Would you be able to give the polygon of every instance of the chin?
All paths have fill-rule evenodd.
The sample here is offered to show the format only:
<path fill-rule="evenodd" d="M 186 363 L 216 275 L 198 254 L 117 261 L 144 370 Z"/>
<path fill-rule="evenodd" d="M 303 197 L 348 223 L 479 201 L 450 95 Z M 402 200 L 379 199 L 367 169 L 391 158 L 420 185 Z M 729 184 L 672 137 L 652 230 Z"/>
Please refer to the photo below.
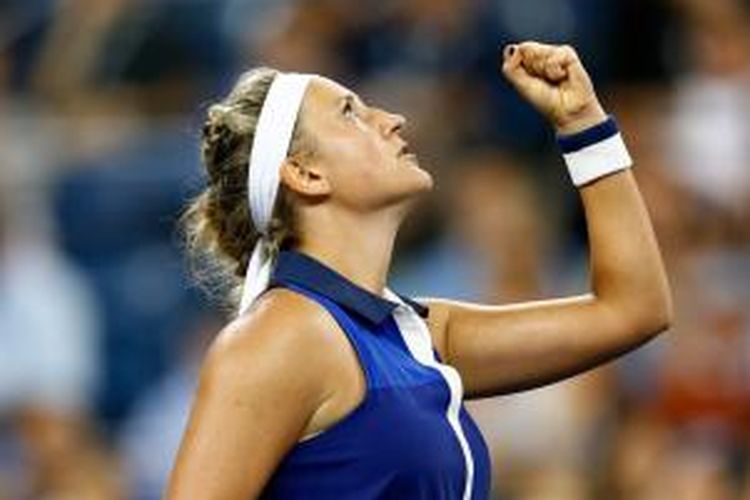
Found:
<path fill-rule="evenodd" d="M 434 180 L 431 174 L 427 171 L 420 168 L 416 168 L 421 174 L 421 180 L 422 184 L 421 187 L 421 191 L 427 192 L 432 190 L 434 186 Z"/>
<path fill-rule="evenodd" d="M 414 168 L 407 174 L 399 177 L 397 187 L 398 197 L 407 198 L 417 197 L 422 194 L 429 192 L 433 189 L 434 181 L 430 173 L 424 170 L 418 168 Z"/>
<path fill-rule="evenodd" d="M 390 168 L 385 178 L 378 179 L 384 182 L 382 185 L 382 191 L 371 184 L 370 194 L 373 194 L 373 190 L 379 191 L 382 195 L 377 204 L 380 207 L 404 205 L 409 206 L 423 195 L 431 191 L 434 185 L 434 181 L 431 173 L 421 168 L 417 162 L 410 161 L 408 162 L 401 162 Z"/>
<path fill-rule="evenodd" d="M 408 159 L 399 165 L 400 171 L 404 177 L 408 176 L 409 180 L 403 179 L 402 185 L 414 186 L 414 189 L 418 192 L 429 191 L 433 188 L 434 182 L 432 175 L 426 170 L 421 167 L 415 155 L 410 159 Z"/>
<path fill-rule="evenodd" d="M 426 194 L 432 190 L 434 183 L 431 175 L 426 171 L 419 169 L 415 169 L 409 173 L 408 179 L 401 175 L 397 181 L 397 185 L 391 185 L 391 190 L 383 199 L 381 207 L 386 206 L 394 207 L 399 206 L 407 211 Z"/>

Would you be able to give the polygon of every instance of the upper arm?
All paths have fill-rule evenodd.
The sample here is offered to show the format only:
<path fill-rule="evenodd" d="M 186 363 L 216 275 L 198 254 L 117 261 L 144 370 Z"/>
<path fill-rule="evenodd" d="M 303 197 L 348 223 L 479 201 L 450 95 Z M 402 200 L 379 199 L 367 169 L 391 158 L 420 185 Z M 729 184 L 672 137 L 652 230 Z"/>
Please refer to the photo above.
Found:
<path fill-rule="evenodd" d="M 310 417 L 321 404 L 325 394 L 322 372 L 324 351 L 314 346 L 315 335 L 289 319 L 292 315 L 266 314 L 262 311 L 255 318 L 243 321 L 221 334 L 211 347 L 202 368 L 198 388 L 188 424 L 170 480 L 167 499 L 245 499 L 259 495 L 271 474 L 283 456 L 299 439 Z"/>
<path fill-rule="evenodd" d="M 557 381 L 588 369 L 640 345 L 663 328 L 658 325 L 638 325 L 619 310 L 589 294 L 562 298 L 498 306 L 439 299 L 429 299 L 430 316 L 435 315 L 429 324 L 437 347 L 445 361 L 453 366 L 460 372 L 468 397 L 488 396 L 524 390 Z"/>

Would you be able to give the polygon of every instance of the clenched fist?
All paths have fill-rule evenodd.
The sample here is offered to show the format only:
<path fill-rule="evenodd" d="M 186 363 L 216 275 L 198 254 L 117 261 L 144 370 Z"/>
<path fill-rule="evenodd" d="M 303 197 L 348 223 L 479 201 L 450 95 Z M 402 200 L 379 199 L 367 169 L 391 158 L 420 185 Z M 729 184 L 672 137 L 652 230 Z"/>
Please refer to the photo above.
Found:
<path fill-rule="evenodd" d="M 574 49 L 569 46 L 548 45 L 535 42 L 526 42 L 518 44 L 506 46 L 503 52 L 502 72 L 522 96 L 551 121 L 559 134 L 571 134 L 585 129 L 606 119 L 589 77 Z"/>

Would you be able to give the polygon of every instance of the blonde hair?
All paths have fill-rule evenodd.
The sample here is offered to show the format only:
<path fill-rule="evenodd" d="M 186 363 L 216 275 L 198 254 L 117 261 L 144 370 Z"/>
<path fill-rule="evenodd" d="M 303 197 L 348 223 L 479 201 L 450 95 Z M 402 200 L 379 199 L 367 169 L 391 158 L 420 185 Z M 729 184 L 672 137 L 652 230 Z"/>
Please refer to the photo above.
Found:
<path fill-rule="evenodd" d="M 260 235 L 252 225 L 247 196 L 248 162 L 262 105 L 278 71 L 264 66 L 243 73 L 226 98 L 208 107 L 207 117 L 202 130 L 201 158 L 208 177 L 208 186 L 189 205 L 180 219 L 188 253 L 192 260 L 194 273 L 199 283 L 231 309 L 236 309 L 245 274 L 253 248 Z M 273 253 L 296 244 L 296 230 L 292 194 L 281 184 L 267 233 Z M 289 153 L 299 152 L 302 148 L 301 127 L 297 122 Z"/>

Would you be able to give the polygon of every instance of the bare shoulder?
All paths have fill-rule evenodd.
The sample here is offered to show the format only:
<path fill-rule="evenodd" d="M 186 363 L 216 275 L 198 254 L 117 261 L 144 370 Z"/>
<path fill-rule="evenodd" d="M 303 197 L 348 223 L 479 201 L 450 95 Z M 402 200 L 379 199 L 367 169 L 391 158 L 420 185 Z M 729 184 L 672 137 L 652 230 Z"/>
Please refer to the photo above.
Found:
<path fill-rule="evenodd" d="M 168 498 L 248 498 L 258 495 L 283 456 L 304 433 L 310 420 L 329 399 L 335 379 L 330 368 L 331 349 L 327 346 L 333 336 L 326 310 L 310 300 L 293 292 L 281 289 L 273 289 L 264 294 L 247 313 L 228 324 L 215 338 L 204 360 L 190 417 L 171 478 Z"/>
<path fill-rule="evenodd" d="M 330 325 L 329 317 L 324 308 L 312 300 L 296 292 L 283 288 L 275 288 L 263 294 L 258 300 L 246 313 L 230 322 L 218 335 L 212 349 L 240 348 L 260 342 L 302 342 L 314 340 L 310 337 L 324 333 Z"/>
<path fill-rule="evenodd" d="M 284 375 L 292 377 L 296 374 L 302 376 L 308 373 L 319 373 L 326 364 L 326 358 L 331 352 L 325 345 L 331 341 L 332 321 L 325 309 L 310 299 L 287 289 L 275 288 L 265 293 L 246 313 L 230 322 L 217 336 L 212 343 L 206 358 L 204 370 L 237 370 L 239 376 L 242 372 L 258 370 L 259 365 L 270 365 L 281 371 L 294 368 L 292 372 Z"/>

